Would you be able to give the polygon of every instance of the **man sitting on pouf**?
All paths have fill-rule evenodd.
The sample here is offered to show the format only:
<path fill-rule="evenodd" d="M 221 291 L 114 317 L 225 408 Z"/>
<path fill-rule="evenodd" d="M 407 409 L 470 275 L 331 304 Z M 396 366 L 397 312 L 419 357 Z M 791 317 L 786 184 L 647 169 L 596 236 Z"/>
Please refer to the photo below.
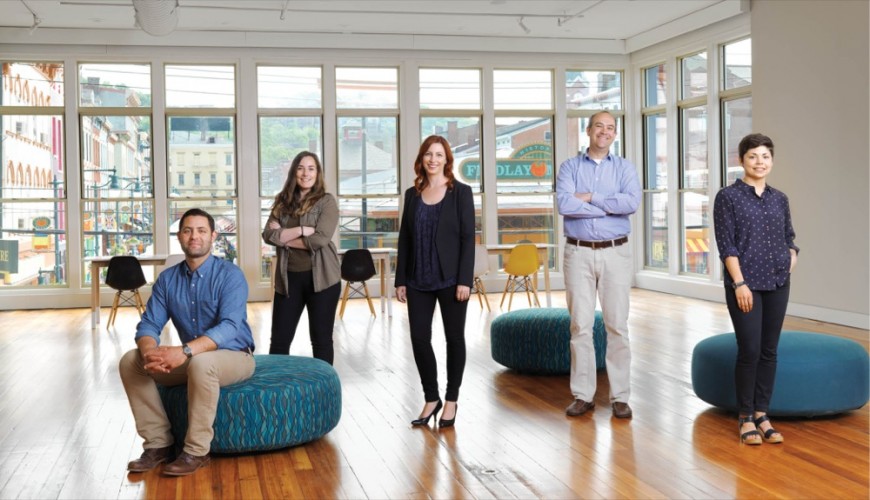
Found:
<path fill-rule="evenodd" d="M 184 261 L 161 272 L 152 289 L 152 294 L 136 333 L 137 348 L 125 353 L 119 364 L 120 375 L 134 416 L 138 433 L 144 440 L 144 451 L 139 459 L 129 462 L 128 471 L 145 472 L 172 458 L 174 440 L 171 427 L 155 384 L 167 386 L 187 384 L 188 396 L 188 427 L 182 454 L 162 469 L 165 474 L 175 476 L 188 475 L 209 464 L 209 448 L 214 435 L 213 427 L 221 387 L 246 380 L 253 375 L 255 367 L 253 336 L 246 319 L 247 283 L 241 270 L 230 262 L 211 255 L 212 244 L 217 236 L 213 217 L 202 209 L 190 209 L 181 217 L 177 236 L 185 256 Z M 159 346 L 161 331 L 170 318 L 181 337 L 182 346 Z"/>

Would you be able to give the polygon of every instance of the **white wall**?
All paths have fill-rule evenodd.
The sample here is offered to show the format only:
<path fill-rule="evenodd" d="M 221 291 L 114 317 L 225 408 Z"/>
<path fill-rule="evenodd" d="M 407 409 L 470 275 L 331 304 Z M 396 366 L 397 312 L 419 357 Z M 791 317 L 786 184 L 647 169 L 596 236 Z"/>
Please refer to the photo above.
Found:
<path fill-rule="evenodd" d="M 757 0 L 752 3 L 751 13 L 753 60 L 753 123 L 756 131 L 769 135 L 775 142 L 775 164 L 769 183 L 789 195 L 798 244 L 801 249 L 798 266 L 792 279 L 790 314 L 870 328 L 870 239 L 867 226 L 870 219 L 870 155 L 868 149 L 870 105 L 868 81 L 868 25 L 870 5 L 867 1 Z"/>

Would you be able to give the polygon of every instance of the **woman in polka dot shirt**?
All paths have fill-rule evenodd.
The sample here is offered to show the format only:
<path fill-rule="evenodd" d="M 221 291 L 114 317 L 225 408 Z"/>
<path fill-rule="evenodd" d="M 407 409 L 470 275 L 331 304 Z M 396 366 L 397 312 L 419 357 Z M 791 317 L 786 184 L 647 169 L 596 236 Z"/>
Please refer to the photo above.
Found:
<path fill-rule="evenodd" d="M 784 436 L 773 428 L 766 414 L 768 409 L 774 383 L 777 361 L 777 348 L 788 301 L 790 275 L 796 264 L 799 249 L 794 243 L 795 235 L 791 219 L 788 199 L 785 194 L 767 185 L 766 180 L 773 166 L 774 146 L 770 138 L 761 134 L 750 134 L 741 140 L 738 149 L 744 176 L 718 192 L 714 205 L 715 236 L 720 256 L 727 270 L 725 277 L 726 302 L 735 330 L 738 347 L 735 375 L 739 413 L 739 432 L 742 443 L 757 445 L 763 442 L 781 443 Z"/>

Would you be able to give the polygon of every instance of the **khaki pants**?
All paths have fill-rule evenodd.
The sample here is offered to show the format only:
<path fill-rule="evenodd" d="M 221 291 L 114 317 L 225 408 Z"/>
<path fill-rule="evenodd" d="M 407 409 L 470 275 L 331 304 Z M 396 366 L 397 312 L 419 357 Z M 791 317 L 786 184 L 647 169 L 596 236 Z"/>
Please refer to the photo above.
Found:
<path fill-rule="evenodd" d="M 219 350 L 201 353 L 167 374 L 151 374 L 146 371 L 138 349 L 133 349 L 124 355 L 119 364 L 120 375 L 134 416 L 138 433 L 144 440 L 144 449 L 168 447 L 174 442 L 169 421 L 157 390 L 156 383 L 166 386 L 187 384 L 188 394 L 188 419 L 189 425 L 185 439 L 184 452 L 196 456 L 203 456 L 209 453 L 211 442 L 214 436 L 213 425 L 217 409 L 220 387 L 243 381 L 254 374 L 255 364 L 253 356 L 246 351 Z"/>
<path fill-rule="evenodd" d="M 593 339 L 594 316 L 597 296 L 600 302 L 607 336 L 606 368 L 610 385 L 610 402 L 628 402 L 630 394 L 630 370 L 631 358 L 628 327 L 629 302 L 633 268 L 630 248 L 628 244 L 602 249 L 595 249 L 566 244 L 564 260 L 564 274 L 567 304 L 571 318 L 571 361 L 570 388 L 574 398 L 589 402 L 593 401 L 597 384 L 596 366 Z"/>

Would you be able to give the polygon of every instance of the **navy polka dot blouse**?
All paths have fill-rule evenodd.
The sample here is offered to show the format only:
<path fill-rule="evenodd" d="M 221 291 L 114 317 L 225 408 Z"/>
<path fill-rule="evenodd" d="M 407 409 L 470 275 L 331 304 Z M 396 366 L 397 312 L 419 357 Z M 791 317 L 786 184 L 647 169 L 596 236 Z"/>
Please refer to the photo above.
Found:
<path fill-rule="evenodd" d="M 784 193 L 767 185 L 761 196 L 756 195 L 754 187 L 738 179 L 731 185 L 720 190 L 714 201 L 714 227 L 717 246 L 722 261 L 731 256 L 737 257 L 744 280 L 751 290 L 768 291 L 785 285 L 788 280 L 791 263 L 790 249 L 800 250 L 794 243 L 795 234 L 792 224 L 788 198 Z M 725 271 L 725 285 L 729 286 L 734 282 L 729 272 Z"/>

